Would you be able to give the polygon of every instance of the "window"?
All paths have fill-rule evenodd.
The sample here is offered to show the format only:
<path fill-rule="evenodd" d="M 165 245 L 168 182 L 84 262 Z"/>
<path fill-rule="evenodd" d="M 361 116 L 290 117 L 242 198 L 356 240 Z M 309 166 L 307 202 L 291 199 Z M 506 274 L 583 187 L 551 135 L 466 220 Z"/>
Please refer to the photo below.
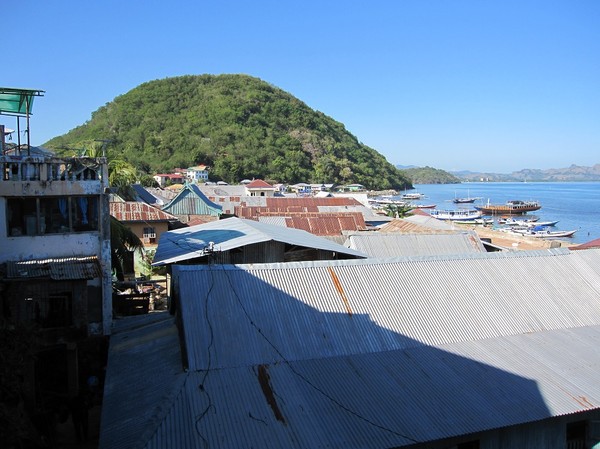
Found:
<path fill-rule="evenodd" d="M 143 232 L 143 237 L 144 243 L 155 243 L 156 239 L 156 235 L 155 228 L 153 227 L 144 227 Z"/>
<path fill-rule="evenodd" d="M 42 328 L 48 328 L 67 327 L 72 324 L 72 299 L 70 293 L 65 293 L 56 295 L 42 296 L 30 296 L 23 298 L 17 307 L 17 315 L 20 322 L 35 322 Z"/>
<path fill-rule="evenodd" d="M 72 197 L 11 198 L 7 199 L 7 210 L 8 232 L 10 236 L 29 236 L 56 233 L 65 233 L 91 231 L 98 230 L 98 197 L 88 196 Z"/>

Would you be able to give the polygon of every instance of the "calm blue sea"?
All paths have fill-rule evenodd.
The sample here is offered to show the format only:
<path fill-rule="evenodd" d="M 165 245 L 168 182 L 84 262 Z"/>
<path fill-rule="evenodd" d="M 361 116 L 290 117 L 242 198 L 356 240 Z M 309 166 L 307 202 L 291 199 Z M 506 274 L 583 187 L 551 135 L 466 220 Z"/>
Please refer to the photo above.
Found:
<path fill-rule="evenodd" d="M 529 212 L 527 216 L 537 216 L 543 221 L 559 220 L 555 228 L 559 230 L 577 230 L 574 236 L 567 239 L 575 243 L 583 243 L 600 238 L 600 183 L 592 182 L 518 182 L 510 183 L 470 182 L 459 184 L 431 184 L 415 185 L 415 189 L 407 192 L 413 193 L 418 192 L 424 194 L 424 198 L 415 202 L 422 204 L 436 204 L 437 209 L 471 208 L 475 205 L 487 203 L 504 203 L 510 200 L 535 200 L 541 203 L 542 208 L 534 212 Z M 456 197 L 481 197 L 473 204 L 455 205 L 452 201 Z"/>

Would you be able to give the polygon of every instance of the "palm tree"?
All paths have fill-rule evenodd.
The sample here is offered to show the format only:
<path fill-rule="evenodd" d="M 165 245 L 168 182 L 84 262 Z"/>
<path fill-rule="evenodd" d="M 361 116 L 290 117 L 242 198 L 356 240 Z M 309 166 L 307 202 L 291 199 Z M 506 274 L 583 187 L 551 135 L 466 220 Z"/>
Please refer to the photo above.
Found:
<path fill-rule="evenodd" d="M 143 245 L 141 241 L 137 235 L 121 222 L 112 216 L 111 217 L 111 260 L 113 269 L 118 280 L 123 282 L 124 278 L 124 263 L 131 251 L 142 251 Z"/>
<path fill-rule="evenodd" d="M 412 206 L 405 204 L 387 204 L 384 209 L 387 216 L 397 218 L 404 218 L 413 214 L 410 212 L 413 210 Z"/>

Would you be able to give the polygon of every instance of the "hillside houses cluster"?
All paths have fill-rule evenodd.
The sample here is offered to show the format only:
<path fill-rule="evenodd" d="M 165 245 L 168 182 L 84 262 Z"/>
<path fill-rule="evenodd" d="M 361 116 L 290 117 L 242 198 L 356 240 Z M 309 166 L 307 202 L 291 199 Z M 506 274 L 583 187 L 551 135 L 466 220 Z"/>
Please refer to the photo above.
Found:
<path fill-rule="evenodd" d="M 361 186 L 351 186 L 338 193 L 332 186 L 298 186 L 295 192 L 256 178 L 236 185 L 209 183 L 186 170 L 177 170 L 182 182 L 177 189 L 166 188 L 180 178 L 164 178 L 164 187 L 131 186 L 137 200 L 126 200 L 110 188 L 106 158 L 61 158 L 23 142 L 10 146 L 3 137 L 9 132 L 0 125 L 0 324 L 10 330 L 26 324 L 35 330 L 38 343 L 34 359 L 23 368 L 23 399 L 14 408 L 47 418 L 63 416 L 64 406 L 83 392 L 95 392 L 99 418 L 96 427 L 99 448 L 317 448 L 431 448 L 435 449 L 590 448 L 600 445 L 600 385 L 596 375 L 600 360 L 600 248 L 593 241 L 576 250 L 561 248 L 527 251 L 501 247 L 480 239 L 472 229 L 458 229 L 423 212 L 401 219 L 374 213 Z M 112 268 L 111 219 L 124 224 L 142 240 L 153 268 L 161 276 L 143 276 L 132 260 L 127 281 L 134 288 L 164 282 L 165 307 L 123 307 Z M 0 89 L 0 106 L 14 101 L 13 115 L 28 115 L 20 106 L 40 91 Z M 49 429 L 38 424 L 36 431 L 42 434 Z"/>

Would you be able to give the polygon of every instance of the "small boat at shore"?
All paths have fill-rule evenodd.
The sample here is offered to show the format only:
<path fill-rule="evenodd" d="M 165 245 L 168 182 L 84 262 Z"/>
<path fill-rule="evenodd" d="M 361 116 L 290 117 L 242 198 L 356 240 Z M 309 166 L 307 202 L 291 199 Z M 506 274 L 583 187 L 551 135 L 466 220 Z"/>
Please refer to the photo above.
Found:
<path fill-rule="evenodd" d="M 498 224 L 511 226 L 513 225 L 517 226 L 522 225 L 533 224 L 539 221 L 539 217 L 521 218 L 515 218 L 508 216 L 510 217 L 501 217 L 497 219 Z"/>
<path fill-rule="evenodd" d="M 453 223 L 469 225 L 474 225 L 490 226 L 494 224 L 493 219 L 489 218 L 482 217 L 469 220 L 454 220 Z"/>
<path fill-rule="evenodd" d="M 482 216 L 482 212 L 478 210 L 474 209 L 443 210 L 434 209 L 429 213 L 433 217 L 442 220 L 450 220 L 454 221 L 458 220 L 463 221 L 469 221 L 474 220 Z"/>
<path fill-rule="evenodd" d="M 511 231 L 525 236 L 540 238 L 548 238 L 569 237 L 573 236 L 576 232 L 576 230 L 561 231 L 555 230 L 551 230 L 546 227 L 542 226 L 536 227 L 529 229 L 515 229 Z"/>
<path fill-rule="evenodd" d="M 524 214 L 527 212 L 538 210 L 541 208 L 541 204 L 537 201 L 528 201 L 514 200 L 508 201 L 504 204 L 490 204 L 489 199 L 487 204 L 482 206 L 475 206 L 476 209 L 481 211 L 485 215 L 519 215 Z"/>
<path fill-rule="evenodd" d="M 522 228 L 545 227 L 555 226 L 558 222 L 558 220 L 554 221 L 538 221 L 537 217 L 534 221 L 526 220 L 522 220 L 508 219 L 503 221 L 499 221 L 498 223 L 506 226 L 517 228 Z"/>

